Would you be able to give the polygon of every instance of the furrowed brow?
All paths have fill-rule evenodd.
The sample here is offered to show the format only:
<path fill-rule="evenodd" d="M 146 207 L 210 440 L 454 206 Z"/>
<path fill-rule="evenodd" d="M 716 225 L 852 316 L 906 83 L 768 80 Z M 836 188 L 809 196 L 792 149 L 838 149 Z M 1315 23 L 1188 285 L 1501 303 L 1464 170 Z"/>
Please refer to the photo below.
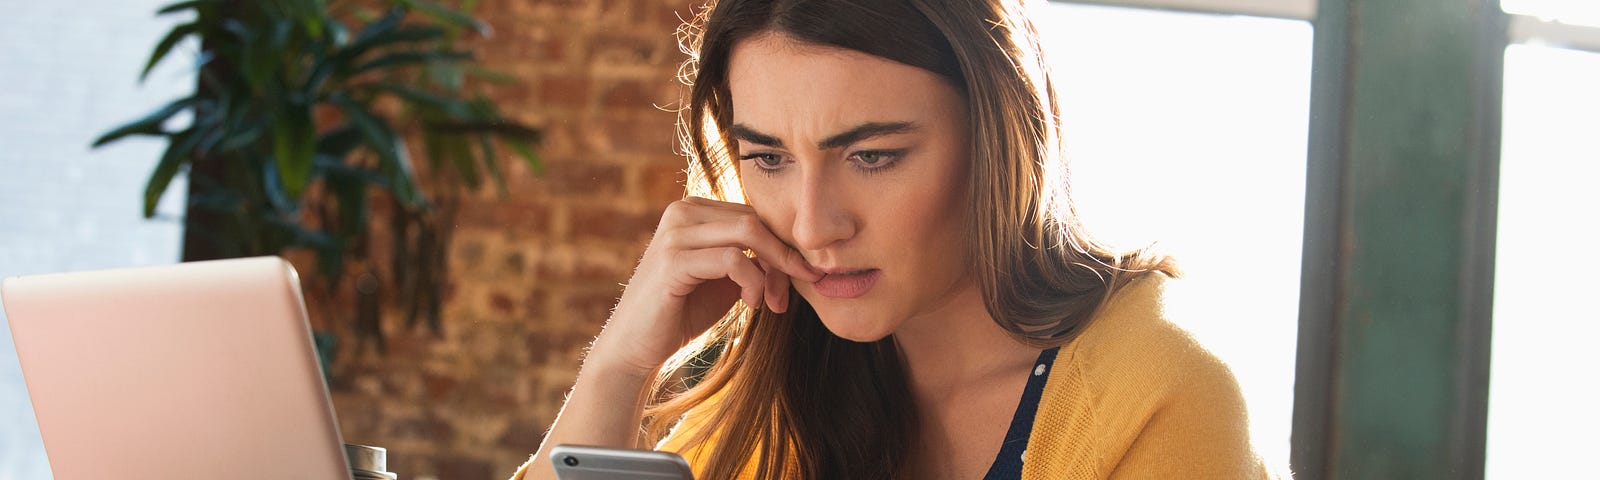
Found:
<path fill-rule="evenodd" d="M 736 139 L 770 147 L 783 148 L 783 142 L 774 136 L 758 132 L 751 128 L 742 124 L 735 124 L 730 129 L 730 135 Z"/>
<path fill-rule="evenodd" d="M 818 149 L 827 150 L 846 146 L 860 141 L 879 136 L 913 132 L 921 128 L 914 123 L 910 122 L 871 122 L 862 124 L 840 133 L 830 136 L 818 143 Z"/>

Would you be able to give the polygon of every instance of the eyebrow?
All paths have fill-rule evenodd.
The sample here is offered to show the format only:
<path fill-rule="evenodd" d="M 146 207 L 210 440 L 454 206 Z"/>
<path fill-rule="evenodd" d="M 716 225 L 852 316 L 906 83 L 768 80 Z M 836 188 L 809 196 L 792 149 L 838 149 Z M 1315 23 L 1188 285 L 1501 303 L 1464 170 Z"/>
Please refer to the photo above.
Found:
<path fill-rule="evenodd" d="M 914 122 L 870 122 L 861 124 L 839 133 L 829 136 L 818 143 L 818 148 L 824 150 L 838 148 L 871 138 L 879 136 L 914 132 L 920 129 Z M 730 134 L 736 139 L 767 146 L 780 148 L 784 146 L 781 140 L 771 135 L 759 132 L 743 124 L 735 124 L 730 129 Z"/>

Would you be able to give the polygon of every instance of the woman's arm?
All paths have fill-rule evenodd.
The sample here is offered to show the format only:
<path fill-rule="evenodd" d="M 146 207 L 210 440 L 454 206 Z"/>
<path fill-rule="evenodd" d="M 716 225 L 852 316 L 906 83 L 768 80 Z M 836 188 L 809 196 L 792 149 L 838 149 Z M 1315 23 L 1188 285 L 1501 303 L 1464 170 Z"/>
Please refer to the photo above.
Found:
<path fill-rule="evenodd" d="M 1245 403 L 1236 381 L 1230 372 L 1219 363 L 1207 363 L 1186 367 L 1184 381 L 1174 389 L 1161 407 L 1152 412 L 1109 476 L 1113 479 L 1173 478 L 1250 480 L 1270 478 L 1267 469 L 1251 446 Z"/>
<path fill-rule="evenodd" d="M 810 281 L 821 279 L 801 255 L 774 235 L 749 206 L 690 197 L 669 206 L 612 316 L 588 352 L 578 378 L 560 414 L 535 455 L 516 472 L 513 480 L 555 478 L 547 457 L 549 449 L 557 443 L 629 448 L 638 447 L 643 408 L 653 376 L 670 355 L 711 326 L 740 299 L 748 305 L 767 305 L 779 313 L 788 306 L 790 276 Z M 745 251 L 753 251 L 756 258 L 747 257 Z"/>

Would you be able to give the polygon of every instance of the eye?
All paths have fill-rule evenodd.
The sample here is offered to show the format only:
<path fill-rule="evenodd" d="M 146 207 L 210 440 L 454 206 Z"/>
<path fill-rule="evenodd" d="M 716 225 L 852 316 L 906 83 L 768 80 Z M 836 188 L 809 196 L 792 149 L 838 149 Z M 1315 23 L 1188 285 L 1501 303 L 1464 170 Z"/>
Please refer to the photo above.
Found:
<path fill-rule="evenodd" d="M 783 163 L 783 159 L 776 154 L 766 153 L 756 153 L 741 156 L 740 161 L 748 160 L 755 164 L 758 169 L 766 173 L 774 173 L 782 168 Z"/>
<path fill-rule="evenodd" d="M 862 170 L 881 170 L 889 167 L 893 165 L 900 159 L 904 152 L 903 150 L 870 150 L 854 152 L 851 156 Z"/>

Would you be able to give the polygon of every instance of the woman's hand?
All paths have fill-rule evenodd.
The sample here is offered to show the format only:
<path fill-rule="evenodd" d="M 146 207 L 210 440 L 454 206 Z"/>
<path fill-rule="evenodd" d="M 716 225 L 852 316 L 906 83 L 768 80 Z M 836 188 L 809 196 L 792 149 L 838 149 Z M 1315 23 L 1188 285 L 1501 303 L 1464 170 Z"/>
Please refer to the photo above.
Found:
<path fill-rule="evenodd" d="M 720 319 L 739 298 L 752 307 L 764 304 L 781 313 L 789 303 L 790 276 L 810 281 L 820 280 L 822 274 L 813 270 L 800 254 L 771 233 L 749 206 L 693 197 L 670 204 L 609 321 L 589 353 L 563 409 L 535 455 L 521 467 L 514 478 L 552 479 L 554 472 L 546 455 L 553 444 L 574 444 L 637 448 L 639 428 L 650 378 L 674 352 Z M 746 249 L 755 253 L 754 260 L 745 254 Z"/>
<path fill-rule="evenodd" d="M 809 281 L 819 280 L 823 275 L 810 267 L 801 254 L 780 240 L 761 220 L 751 206 L 692 197 L 667 206 L 655 234 L 590 356 L 637 373 L 654 372 L 668 357 L 723 316 L 740 299 L 752 307 L 766 306 L 779 313 L 789 306 L 790 276 Z M 754 260 L 745 254 L 745 250 L 754 252 Z"/>

